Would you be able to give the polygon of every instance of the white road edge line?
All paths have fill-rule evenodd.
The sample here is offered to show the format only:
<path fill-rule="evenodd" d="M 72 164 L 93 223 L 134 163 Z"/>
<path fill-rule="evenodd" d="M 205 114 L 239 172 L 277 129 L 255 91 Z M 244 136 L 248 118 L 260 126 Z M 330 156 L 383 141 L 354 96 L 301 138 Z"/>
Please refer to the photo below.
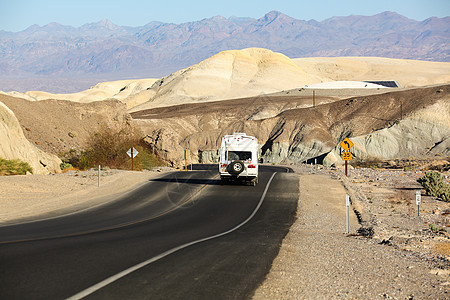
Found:
<path fill-rule="evenodd" d="M 274 172 L 270 178 L 267 184 L 259 202 L 255 209 L 249 217 L 241 223 L 235 227 L 225 232 L 212 236 L 197 240 L 177 247 L 169 250 L 145 261 L 129 268 L 98 283 L 66 299 L 69 300 L 76 300 L 81 299 L 95 292 L 119 279 L 131 273 L 171 254 L 175 252 L 193 245 L 199 243 L 217 238 L 228 234 L 238 229 L 250 221 L 255 215 L 259 209 L 267 193 L 269 187 L 273 179 L 277 172 Z"/>

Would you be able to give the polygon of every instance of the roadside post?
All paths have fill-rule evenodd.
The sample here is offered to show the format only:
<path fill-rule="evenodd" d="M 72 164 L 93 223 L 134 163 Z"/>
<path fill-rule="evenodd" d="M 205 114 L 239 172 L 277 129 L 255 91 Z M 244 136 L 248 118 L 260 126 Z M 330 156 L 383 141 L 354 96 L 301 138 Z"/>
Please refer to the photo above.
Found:
<path fill-rule="evenodd" d="M 419 216 L 420 209 L 421 199 L 421 191 L 419 190 L 417 191 L 416 192 L 416 198 L 417 212 L 417 216 Z"/>
<path fill-rule="evenodd" d="M 340 145 L 344 150 L 342 153 L 342 158 L 345 162 L 345 176 L 349 177 L 348 176 L 348 160 L 349 162 L 352 158 L 350 150 L 354 145 L 352 141 L 350 139 L 346 138 L 340 143 Z"/>
<path fill-rule="evenodd" d="M 134 157 L 136 157 L 137 156 L 139 152 L 133 147 L 131 147 L 127 152 L 127 153 L 132 160 L 131 170 L 133 171 L 134 169 Z"/>
<path fill-rule="evenodd" d="M 100 181 L 101 171 L 101 167 L 99 164 L 98 169 L 98 187 L 100 187 Z"/>
<path fill-rule="evenodd" d="M 346 232 L 348 235 L 350 230 L 349 226 L 350 228 L 349 219 L 349 210 L 350 202 L 350 198 L 348 194 L 346 194 Z"/>

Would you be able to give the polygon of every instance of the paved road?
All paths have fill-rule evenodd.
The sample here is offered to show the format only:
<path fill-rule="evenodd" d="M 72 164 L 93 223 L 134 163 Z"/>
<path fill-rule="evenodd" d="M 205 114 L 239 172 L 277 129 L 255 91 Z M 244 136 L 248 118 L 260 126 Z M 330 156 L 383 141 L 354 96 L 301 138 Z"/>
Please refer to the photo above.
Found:
<path fill-rule="evenodd" d="M 256 186 L 220 185 L 215 165 L 191 172 L 175 172 L 163 177 L 151 180 L 140 188 L 110 203 L 93 209 L 62 217 L 0 228 L 0 299 L 63 299 L 76 295 L 94 299 L 237 299 L 248 298 L 262 281 L 278 251 L 281 242 L 294 220 L 298 196 L 298 176 L 286 173 L 289 169 L 265 166 L 260 169 L 260 183 Z M 208 240 L 189 245 L 192 241 Z M 219 237 L 223 232 L 235 230 Z M 127 270 L 132 273 L 122 276 Z M 103 283 L 108 277 L 111 282 Z M 245 225 L 236 228 L 246 221 Z"/>

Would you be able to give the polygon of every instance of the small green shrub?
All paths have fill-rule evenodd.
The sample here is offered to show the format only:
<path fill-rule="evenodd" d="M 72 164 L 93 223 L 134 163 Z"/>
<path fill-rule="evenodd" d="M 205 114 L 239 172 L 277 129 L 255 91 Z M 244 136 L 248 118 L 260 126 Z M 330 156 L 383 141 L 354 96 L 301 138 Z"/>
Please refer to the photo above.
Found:
<path fill-rule="evenodd" d="M 432 232 L 437 233 L 441 233 L 448 232 L 443 228 L 439 228 L 437 225 L 433 224 L 429 224 L 429 227 Z"/>
<path fill-rule="evenodd" d="M 73 168 L 73 165 L 70 163 L 66 162 L 62 162 L 60 165 L 60 169 L 63 171 L 67 169 Z"/>
<path fill-rule="evenodd" d="M 424 188 L 427 194 L 428 195 L 439 198 L 445 201 L 450 202 L 450 186 L 444 182 L 443 178 L 439 172 L 426 172 L 425 175 L 417 180 Z"/>
<path fill-rule="evenodd" d="M 28 172 L 33 173 L 33 170 L 30 165 L 26 162 L 21 161 L 17 159 L 13 160 L 5 160 L 7 159 L 0 158 L 0 176 L 11 175 L 24 175 Z"/>

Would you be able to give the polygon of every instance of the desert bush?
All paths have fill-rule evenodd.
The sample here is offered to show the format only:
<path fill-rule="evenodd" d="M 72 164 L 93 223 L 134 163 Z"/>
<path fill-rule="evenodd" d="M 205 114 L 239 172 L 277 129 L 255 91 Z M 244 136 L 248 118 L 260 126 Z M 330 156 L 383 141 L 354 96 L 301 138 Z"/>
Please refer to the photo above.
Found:
<path fill-rule="evenodd" d="M 73 165 L 71 163 L 67 162 L 62 162 L 60 165 L 60 169 L 63 171 L 67 169 L 73 168 Z"/>
<path fill-rule="evenodd" d="M 354 160 L 350 161 L 350 165 L 354 167 L 355 168 L 369 168 L 376 169 L 380 167 L 381 167 L 382 161 L 381 159 L 377 158 L 370 158 L 366 159 L 352 159 Z"/>
<path fill-rule="evenodd" d="M 8 160 L 1 158 L 0 159 L 0 176 L 11 175 L 24 175 L 28 172 L 33 173 L 31 166 L 27 163 L 17 159 L 13 160 Z"/>
<path fill-rule="evenodd" d="M 450 202 L 450 185 L 446 184 L 443 179 L 439 172 L 426 172 L 424 176 L 423 176 L 417 180 L 424 188 L 427 194 L 428 195 L 439 198 L 445 201 Z"/>
<path fill-rule="evenodd" d="M 117 126 L 111 126 L 101 125 L 97 131 L 91 135 L 88 139 L 86 148 L 81 151 L 72 150 L 63 155 L 62 162 L 69 163 L 79 169 L 83 170 L 95 167 L 99 165 L 119 169 L 131 169 L 131 159 L 126 153 L 131 147 L 135 147 L 139 151 L 139 155 L 134 158 L 134 170 L 150 169 L 155 166 L 162 165 L 161 161 L 147 149 L 146 145 L 142 140 L 143 134 L 138 130 L 125 123 Z"/>

